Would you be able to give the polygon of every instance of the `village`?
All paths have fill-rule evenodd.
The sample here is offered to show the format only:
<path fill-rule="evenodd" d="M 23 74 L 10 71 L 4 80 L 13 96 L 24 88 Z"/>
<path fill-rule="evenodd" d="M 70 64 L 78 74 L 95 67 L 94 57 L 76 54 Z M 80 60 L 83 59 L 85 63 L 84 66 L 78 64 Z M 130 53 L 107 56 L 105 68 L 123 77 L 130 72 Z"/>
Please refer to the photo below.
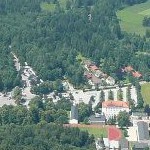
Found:
<path fill-rule="evenodd" d="M 136 107 L 138 104 L 137 92 L 135 86 L 130 84 L 126 84 L 120 87 L 116 82 L 115 79 L 100 70 L 100 68 L 95 65 L 95 63 L 87 59 L 83 64 L 84 70 L 85 70 L 84 75 L 90 87 L 89 89 L 75 89 L 72 84 L 71 84 L 66 80 L 63 81 L 63 84 L 65 91 L 61 93 L 63 98 L 70 99 L 71 94 L 73 101 L 73 105 L 70 112 L 69 126 L 74 127 L 79 127 L 81 126 L 91 128 L 91 127 L 100 128 L 107 128 L 107 137 L 102 137 L 101 135 L 95 140 L 96 148 L 98 150 L 108 149 L 121 150 L 127 150 L 131 149 L 131 142 L 133 147 L 136 149 L 145 150 L 145 148 L 150 147 L 150 120 L 148 114 L 141 112 L 134 112 L 130 113 L 131 109 L 128 99 L 128 89 L 130 92 L 132 101 Z M 14 59 L 16 70 L 19 71 L 22 67 L 22 73 L 21 75 L 24 86 L 21 90 L 22 90 L 22 98 L 26 100 L 22 104 L 28 107 L 29 102 L 37 95 L 31 93 L 31 89 L 32 85 L 31 81 L 40 84 L 44 82 L 41 80 L 37 81 L 37 75 L 29 65 L 28 65 L 26 61 L 24 66 L 20 66 L 19 60 L 13 52 L 12 54 Z M 118 116 L 120 112 L 127 112 L 128 115 L 129 113 L 130 125 L 125 127 L 127 131 L 127 135 L 125 138 L 121 130 L 117 124 L 117 122 L 113 125 L 108 125 L 108 120 Z M 78 120 L 78 104 L 83 103 L 87 104 L 92 103 L 93 114 L 89 118 L 88 125 L 79 124 L 81 123 Z M 16 104 L 13 98 L 13 92 L 9 92 L 6 94 L 1 93 L 0 98 L 1 103 L 0 104 L 1 108 L 4 104 L 9 105 L 16 105 Z M 128 67 L 122 68 L 122 72 L 130 72 L 136 78 L 141 78 L 142 74 L 134 70 L 131 66 L 126 66 Z M 62 98 L 58 96 L 54 96 L 54 92 L 47 94 L 47 98 L 51 98 L 56 103 Z M 99 108 L 100 112 L 95 112 L 95 107 Z M 99 105 L 101 101 L 101 106 Z"/>

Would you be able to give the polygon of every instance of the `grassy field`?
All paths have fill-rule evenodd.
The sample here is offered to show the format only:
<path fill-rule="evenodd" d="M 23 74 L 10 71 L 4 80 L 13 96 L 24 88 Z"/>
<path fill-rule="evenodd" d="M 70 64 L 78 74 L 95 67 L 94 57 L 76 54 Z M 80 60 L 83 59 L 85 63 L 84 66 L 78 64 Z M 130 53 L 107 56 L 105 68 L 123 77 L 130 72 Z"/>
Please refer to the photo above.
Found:
<path fill-rule="evenodd" d="M 143 96 L 145 104 L 150 104 L 150 83 L 145 83 L 147 84 L 143 84 L 141 87 L 142 96 Z"/>
<path fill-rule="evenodd" d="M 51 12 L 55 10 L 56 4 L 49 3 L 45 2 L 42 2 L 40 6 L 43 11 Z M 65 9 L 66 7 L 66 0 L 59 0 L 59 3 L 61 7 Z"/>
<path fill-rule="evenodd" d="M 146 27 L 143 27 L 142 22 L 144 17 L 146 16 L 150 16 L 150 0 L 149 0 L 145 3 L 139 4 L 133 5 L 135 6 L 130 6 L 122 10 L 117 12 L 117 15 L 120 21 L 121 28 L 123 31 L 127 31 L 129 33 L 134 33 L 142 35 L 144 35 L 146 30 Z"/>
<path fill-rule="evenodd" d="M 98 128 L 92 127 L 94 128 L 90 127 L 79 127 L 81 130 L 86 131 L 86 130 L 90 133 L 88 134 L 93 134 L 96 138 L 100 137 L 102 134 L 105 139 L 107 136 L 107 128 Z"/>

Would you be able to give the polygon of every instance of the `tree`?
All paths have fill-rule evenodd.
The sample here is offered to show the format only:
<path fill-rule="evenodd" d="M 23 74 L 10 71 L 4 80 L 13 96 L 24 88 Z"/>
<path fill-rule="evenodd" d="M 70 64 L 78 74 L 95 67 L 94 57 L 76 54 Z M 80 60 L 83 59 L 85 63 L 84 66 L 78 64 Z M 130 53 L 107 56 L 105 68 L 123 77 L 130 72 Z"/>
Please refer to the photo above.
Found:
<path fill-rule="evenodd" d="M 119 113 L 117 117 L 118 126 L 121 128 L 126 127 L 128 127 L 130 123 L 129 115 L 126 111 L 123 111 L 119 112 Z"/>
<path fill-rule="evenodd" d="M 108 99 L 110 100 L 114 100 L 114 95 L 113 91 L 109 90 L 111 91 L 108 91 Z"/>
<path fill-rule="evenodd" d="M 113 117 L 108 119 L 107 124 L 111 125 L 115 125 L 116 123 L 116 116 Z"/>
<path fill-rule="evenodd" d="M 121 87 L 117 92 L 117 99 L 119 100 L 123 100 L 123 90 L 122 92 Z"/>
<path fill-rule="evenodd" d="M 15 87 L 17 88 L 14 88 L 12 97 L 15 101 L 15 103 L 20 104 L 21 102 L 22 95 L 22 91 L 19 87 Z"/>
<path fill-rule="evenodd" d="M 147 113 L 148 116 L 150 116 L 150 108 L 148 104 L 146 104 L 144 108 L 144 112 Z"/>
<path fill-rule="evenodd" d="M 100 95 L 99 99 L 101 102 L 105 101 L 105 94 L 103 90 L 100 91 Z"/>

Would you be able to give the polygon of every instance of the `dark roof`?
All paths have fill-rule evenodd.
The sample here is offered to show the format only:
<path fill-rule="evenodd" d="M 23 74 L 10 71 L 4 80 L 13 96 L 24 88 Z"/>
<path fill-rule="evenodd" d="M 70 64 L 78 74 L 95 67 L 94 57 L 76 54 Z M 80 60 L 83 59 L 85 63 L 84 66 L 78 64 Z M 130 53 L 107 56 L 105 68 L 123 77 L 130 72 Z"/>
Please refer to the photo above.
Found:
<path fill-rule="evenodd" d="M 95 115 L 91 115 L 93 116 L 89 116 L 91 117 L 89 118 L 90 122 L 105 122 L 106 119 L 104 115 L 99 115 L 97 118 Z"/>
<path fill-rule="evenodd" d="M 71 115 L 70 119 L 74 119 L 78 120 L 78 110 L 77 106 L 73 105 L 72 107 L 71 105 Z"/>
<path fill-rule="evenodd" d="M 129 143 L 127 139 L 121 139 L 119 142 L 119 143 L 121 147 L 121 149 L 128 149 L 129 147 Z"/>
<path fill-rule="evenodd" d="M 138 123 L 137 121 L 138 130 L 139 140 L 149 140 L 149 136 L 148 125 L 147 123 L 143 121 L 139 121 Z"/>
<path fill-rule="evenodd" d="M 134 144 L 134 148 L 139 149 L 140 149 L 140 150 L 148 147 L 148 144 L 146 143 L 141 143 L 137 142 Z"/>

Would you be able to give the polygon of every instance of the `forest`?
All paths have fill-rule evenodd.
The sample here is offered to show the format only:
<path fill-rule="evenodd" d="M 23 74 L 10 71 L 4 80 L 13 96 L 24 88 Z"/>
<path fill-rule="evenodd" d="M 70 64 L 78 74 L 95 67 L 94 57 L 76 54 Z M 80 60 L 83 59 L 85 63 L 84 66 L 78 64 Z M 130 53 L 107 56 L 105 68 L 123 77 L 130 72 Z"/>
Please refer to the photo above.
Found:
<path fill-rule="evenodd" d="M 58 89 L 56 85 L 61 79 L 66 78 L 75 86 L 77 87 L 86 82 L 83 76 L 84 71 L 80 63 L 80 61 L 76 59 L 79 54 L 83 56 L 91 59 L 96 62 L 96 65 L 101 66 L 102 70 L 113 77 L 118 81 L 123 79 L 120 75 L 120 69 L 127 65 L 132 65 L 136 71 L 140 71 L 143 75 L 144 80 L 150 81 L 150 55 L 145 55 L 150 52 L 150 42 L 148 38 L 133 34 L 129 34 L 122 32 L 119 25 L 119 21 L 116 15 L 116 11 L 127 5 L 132 5 L 138 3 L 144 2 L 144 0 L 95 0 L 91 2 L 90 0 L 66 0 L 66 7 L 61 7 L 59 0 L 0 0 L 0 72 L 0 91 L 8 91 L 17 86 L 21 86 L 20 78 L 20 72 L 17 72 L 14 65 L 13 57 L 11 53 L 13 51 L 19 58 L 23 66 L 25 61 L 34 68 L 39 78 L 47 82 L 52 89 Z M 24 150 L 40 150 L 57 149 L 66 150 L 70 149 L 77 150 L 93 150 L 93 142 L 94 137 L 89 135 L 87 132 L 83 132 L 78 129 L 63 128 L 62 124 L 68 122 L 68 112 L 70 109 L 71 103 L 65 100 L 61 100 L 61 103 L 55 104 L 51 100 L 43 101 L 37 97 L 29 104 L 29 109 L 23 106 L 8 106 L 4 105 L 0 110 L 0 149 L 3 150 L 17 149 Z M 85 117 L 91 114 L 91 109 L 82 103 L 79 107 L 79 117 L 80 121 L 84 121 Z M 45 11 L 41 9 L 41 3 L 44 2 L 56 4 L 54 11 Z M 34 93 L 43 92 L 42 84 L 41 85 L 33 88 Z M 50 92 L 45 89 L 44 88 L 44 93 Z M 60 86 L 60 91 L 62 90 Z"/>
<path fill-rule="evenodd" d="M 120 9 L 128 1 L 120 0 L 112 0 L 111 2 L 108 0 L 95 0 L 91 4 L 89 0 L 70 0 L 70 5 L 63 9 L 59 4 L 59 1 L 43 0 L 13 0 L 0 0 L 0 28 L 1 26 L 0 35 L 1 39 L 0 44 L 0 48 L 2 60 L 0 66 L 5 69 L 0 71 L 1 90 L 7 89 L 9 90 L 19 84 L 20 75 L 15 71 L 14 66 L 10 52 L 14 51 L 21 61 L 22 65 L 26 61 L 30 64 L 37 73 L 39 77 L 45 81 L 53 81 L 67 77 L 69 81 L 77 87 L 86 82 L 83 76 L 83 69 L 80 64 L 80 62 L 76 58 L 79 53 L 88 58 L 90 58 L 95 61 L 97 65 L 101 65 L 103 71 L 115 78 L 117 81 L 122 79 L 119 74 L 120 68 L 129 64 L 134 66 L 135 70 L 139 70 L 144 76 L 143 78 L 149 81 L 150 79 L 149 75 L 150 61 L 149 56 L 138 52 L 149 52 L 150 44 L 149 40 L 144 37 L 142 37 L 121 32 L 118 20 L 116 14 L 116 10 Z M 54 11 L 51 12 L 43 11 L 40 6 L 41 2 L 56 3 L 56 7 Z M 139 3 L 144 1 L 135 1 Z M 10 44 L 12 48 L 8 48 Z"/>

